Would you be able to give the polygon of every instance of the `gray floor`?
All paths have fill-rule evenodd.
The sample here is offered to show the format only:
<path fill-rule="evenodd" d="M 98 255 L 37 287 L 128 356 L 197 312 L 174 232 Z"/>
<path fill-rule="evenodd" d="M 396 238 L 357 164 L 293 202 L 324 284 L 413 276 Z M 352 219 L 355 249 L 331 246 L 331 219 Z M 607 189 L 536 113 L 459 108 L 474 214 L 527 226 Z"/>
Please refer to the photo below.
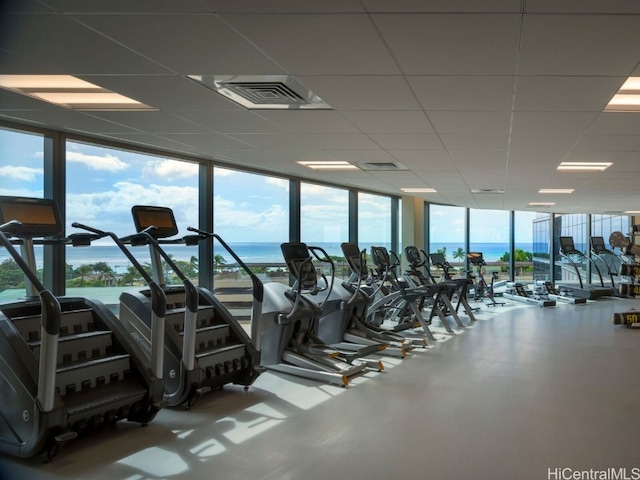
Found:
<path fill-rule="evenodd" d="M 482 311 L 476 324 L 432 347 L 404 360 L 385 359 L 386 371 L 358 378 L 346 389 L 269 373 L 262 375 L 247 394 L 235 386 L 207 396 L 192 411 L 165 410 L 146 428 L 124 423 L 66 446 L 51 464 L 2 458 L 6 478 L 143 480 L 150 479 L 367 479 L 416 478 L 445 479 L 554 479 L 575 471 L 627 468 L 627 478 L 640 478 L 640 331 L 612 326 L 611 312 L 640 307 L 636 300 L 607 299 L 581 306 L 565 305 L 545 309 L 517 304 Z"/>

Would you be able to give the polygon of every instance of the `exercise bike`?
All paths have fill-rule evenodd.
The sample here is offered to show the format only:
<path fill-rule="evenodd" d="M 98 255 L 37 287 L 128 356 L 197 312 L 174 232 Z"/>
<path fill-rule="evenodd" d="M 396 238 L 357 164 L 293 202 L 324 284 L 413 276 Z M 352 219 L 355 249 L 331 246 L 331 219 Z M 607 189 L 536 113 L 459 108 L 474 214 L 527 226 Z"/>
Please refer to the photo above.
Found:
<path fill-rule="evenodd" d="M 498 277 L 498 273 L 494 271 L 491 276 L 490 284 L 487 284 L 484 276 L 483 269 L 486 265 L 486 263 L 481 252 L 467 252 L 467 259 L 469 263 L 477 267 L 476 281 L 475 283 L 473 300 L 478 301 L 482 300 L 489 306 L 504 306 L 505 302 L 497 302 L 495 299 L 494 284 Z M 467 271 L 468 278 L 473 279 L 472 270 Z"/>

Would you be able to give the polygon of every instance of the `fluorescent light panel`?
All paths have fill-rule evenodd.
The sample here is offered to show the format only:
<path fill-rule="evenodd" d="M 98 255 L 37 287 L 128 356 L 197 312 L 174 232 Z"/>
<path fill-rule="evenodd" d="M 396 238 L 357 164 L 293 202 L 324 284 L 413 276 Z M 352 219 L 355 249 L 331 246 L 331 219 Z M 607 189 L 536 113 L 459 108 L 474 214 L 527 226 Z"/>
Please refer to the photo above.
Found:
<path fill-rule="evenodd" d="M 345 161 L 299 161 L 298 164 L 302 165 L 315 170 L 358 170 L 358 167 Z"/>
<path fill-rule="evenodd" d="M 570 194 L 575 190 L 573 189 L 540 189 L 537 193 L 544 194 Z"/>
<path fill-rule="evenodd" d="M 77 110 L 155 110 L 154 108 L 127 97 L 74 77 L 66 75 L 0 75 L 0 88 L 4 88 L 39 100 Z"/>
<path fill-rule="evenodd" d="M 557 168 L 558 171 L 582 171 L 586 172 L 591 171 L 603 171 L 614 163 L 608 162 L 562 162 Z"/>
<path fill-rule="evenodd" d="M 408 187 L 404 188 L 401 188 L 400 190 L 407 193 L 437 193 L 437 192 L 434 188 L 420 187 Z"/>
<path fill-rule="evenodd" d="M 547 207 L 555 205 L 555 202 L 531 202 L 527 205 L 532 206 L 534 206 Z"/>
<path fill-rule="evenodd" d="M 622 213 L 629 214 L 640 214 L 640 210 L 627 210 L 629 211 L 625 211 Z"/>
<path fill-rule="evenodd" d="M 640 77 L 629 77 L 619 90 L 613 97 L 605 108 L 604 112 L 640 112 Z"/>

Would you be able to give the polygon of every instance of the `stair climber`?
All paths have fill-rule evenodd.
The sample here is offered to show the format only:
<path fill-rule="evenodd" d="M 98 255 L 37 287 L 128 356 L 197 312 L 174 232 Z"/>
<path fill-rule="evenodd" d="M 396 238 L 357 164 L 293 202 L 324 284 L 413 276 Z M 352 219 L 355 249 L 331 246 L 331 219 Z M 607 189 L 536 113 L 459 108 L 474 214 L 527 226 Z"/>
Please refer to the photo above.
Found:
<path fill-rule="evenodd" d="M 160 349 L 156 364 L 148 362 L 145 353 L 123 328 L 117 318 L 101 303 L 81 297 L 56 296 L 44 288 L 36 273 L 34 239 L 60 243 L 63 227 L 57 206 L 53 200 L 2 196 L 0 202 L 0 241 L 25 274 L 26 299 L 0 305 L 0 360 L 4 366 L 0 375 L 0 451 L 17 457 L 31 457 L 42 454 L 47 461 L 57 455 L 61 446 L 80 435 L 124 419 L 145 425 L 154 418 L 162 404 L 162 371 L 156 368 L 162 363 L 161 349 L 156 345 L 150 346 L 155 355 Z M 13 243 L 20 243 L 21 255 Z"/>
<path fill-rule="evenodd" d="M 186 244 L 195 245 L 208 236 L 201 233 L 173 239 L 179 231 L 171 208 L 151 206 L 133 206 L 132 213 L 137 233 L 124 239 L 133 246 L 148 246 L 151 257 L 151 270 L 154 281 L 160 285 L 167 299 L 167 305 L 164 342 L 165 352 L 164 372 L 165 378 L 165 398 L 171 406 L 183 405 L 189 410 L 203 394 L 231 383 L 241 385 L 247 390 L 263 370 L 259 365 L 259 353 L 242 327 L 221 302 L 208 290 L 195 286 L 180 270 L 163 248 L 161 244 Z M 145 288 L 122 292 L 120 299 L 120 319 L 149 341 L 149 330 L 150 290 Z M 182 281 L 182 285 L 168 285 L 165 281 L 162 265 L 163 260 Z"/>

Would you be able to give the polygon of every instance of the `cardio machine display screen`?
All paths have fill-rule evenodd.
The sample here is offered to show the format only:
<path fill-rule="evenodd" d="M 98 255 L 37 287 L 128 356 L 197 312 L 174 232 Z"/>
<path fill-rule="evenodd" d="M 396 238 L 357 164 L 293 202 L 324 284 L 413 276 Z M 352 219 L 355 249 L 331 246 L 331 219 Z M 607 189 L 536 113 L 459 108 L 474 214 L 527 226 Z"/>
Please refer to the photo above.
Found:
<path fill-rule="evenodd" d="M 37 199 L 14 197 L 0 197 L 0 225 L 16 219 L 21 224 L 11 228 L 10 231 L 16 235 L 28 237 L 58 235 L 62 233 L 62 228 L 60 218 L 55 204 L 52 200 L 44 199 Z"/>
<path fill-rule="evenodd" d="M 593 251 L 597 253 L 601 253 L 607 251 L 603 237 L 591 237 L 591 243 Z"/>
<path fill-rule="evenodd" d="M 153 236 L 157 238 L 164 238 L 177 235 L 178 230 L 173 212 L 170 208 L 163 207 L 139 206 L 135 206 L 131 208 L 136 230 L 139 232 L 151 226 L 157 227 L 149 232 Z"/>
<path fill-rule="evenodd" d="M 559 239 L 560 246 L 560 250 L 565 253 L 572 253 L 576 251 L 575 248 L 574 244 L 573 237 L 561 236 Z"/>

